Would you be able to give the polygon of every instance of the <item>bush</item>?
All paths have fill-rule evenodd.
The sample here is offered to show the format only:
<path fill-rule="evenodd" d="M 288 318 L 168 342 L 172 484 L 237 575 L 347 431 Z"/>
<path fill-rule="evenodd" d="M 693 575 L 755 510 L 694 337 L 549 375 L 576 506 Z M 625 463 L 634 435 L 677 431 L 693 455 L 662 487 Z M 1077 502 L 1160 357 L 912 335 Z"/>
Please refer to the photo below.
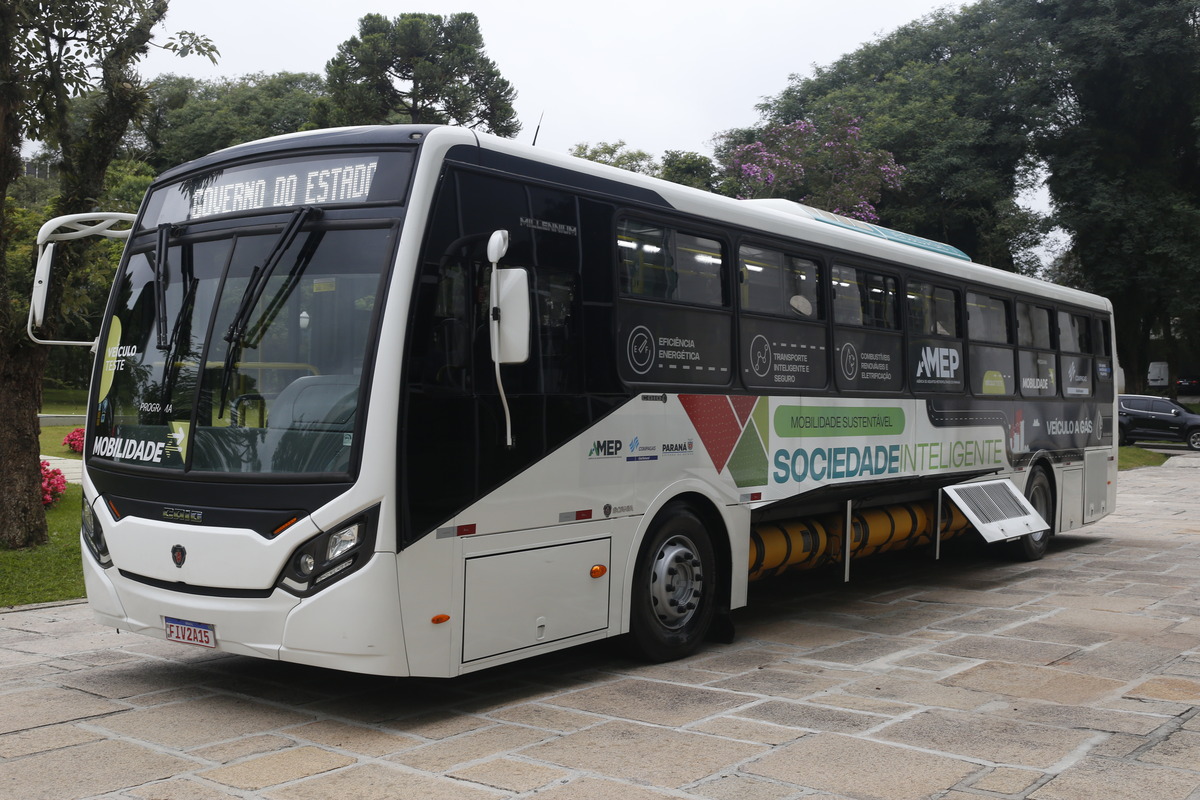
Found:
<path fill-rule="evenodd" d="M 42 487 L 42 502 L 45 507 L 52 507 L 66 490 L 67 482 L 61 470 L 50 468 L 48 461 L 41 461 Z"/>
<path fill-rule="evenodd" d="M 83 453 L 84 445 L 85 432 L 84 428 L 76 428 L 63 439 L 63 445 L 67 447 L 74 452 L 79 453 Z"/>

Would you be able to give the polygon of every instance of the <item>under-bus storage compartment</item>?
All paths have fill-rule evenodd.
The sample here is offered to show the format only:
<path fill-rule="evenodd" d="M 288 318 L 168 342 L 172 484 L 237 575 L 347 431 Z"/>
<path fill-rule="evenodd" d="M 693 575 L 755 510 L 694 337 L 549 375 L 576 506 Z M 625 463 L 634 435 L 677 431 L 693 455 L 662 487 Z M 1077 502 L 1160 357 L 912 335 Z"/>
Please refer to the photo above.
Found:
<path fill-rule="evenodd" d="M 1058 530 L 1062 532 L 1076 529 L 1082 526 L 1083 522 L 1084 498 L 1084 469 L 1081 467 L 1064 469 L 1061 474 L 1061 484 L 1059 492 L 1061 513 Z"/>
<path fill-rule="evenodd" d="M 463 646 L 463 663 L 604 629 L 609 625 L 610 539 L 594 540 L 466 559 Z"/>
<path fill-rule="evenodd" d="M 1092 523 L 1109 513 L 1109 463 L 1112 458 L 1111 451 L 1096 451 L 1085 452 L 1085 502 L 1084 523 Z"/>

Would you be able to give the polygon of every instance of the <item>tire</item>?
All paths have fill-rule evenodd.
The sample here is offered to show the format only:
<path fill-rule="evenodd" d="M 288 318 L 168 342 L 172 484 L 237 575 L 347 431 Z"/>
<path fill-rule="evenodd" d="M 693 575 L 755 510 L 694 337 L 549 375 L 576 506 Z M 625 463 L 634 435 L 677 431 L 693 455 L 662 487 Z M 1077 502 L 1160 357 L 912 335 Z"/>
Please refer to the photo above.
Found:
<path fill-rule="evenodd" d="M 655 522 L 642 546 L 635 569 L 630 618 L 630 640 L 635 653 L 650 661 L 663 662 L 677 659 L 692 653 L 703 641 L 713 620 L 716 605 L 718 580 L 714 550 L 705 524 L 692 509 L 682 504 L 673 504 L 666 507 Z"/>
<path fill-rule="evenodd" d="M 1129 436 L 1125 427 L 1121 426 L 1119 430 L 1118 446 L 1132 446 L 1135 442 Z"/>
<path fill-rule="evenodd" d="M 1054 531 L 1053 517 L 1055 508 L 1053 487 L 1045 469 L 1039 467 L 1034 469 L 1026 484 L 1025 497 L 1044 520 L 1050 523 L 1050 529 L 1021 537 L 1012 543 L 1014 554 L 1018 559 L 1026 561 L 1035 561 L 1043 558 Z"/>
<path fill-rule="evenodd" d="M 1200 450 L 1200 428 L 1189 430 L 1186 437 L 1186 443 L 1190 450 Z"/>

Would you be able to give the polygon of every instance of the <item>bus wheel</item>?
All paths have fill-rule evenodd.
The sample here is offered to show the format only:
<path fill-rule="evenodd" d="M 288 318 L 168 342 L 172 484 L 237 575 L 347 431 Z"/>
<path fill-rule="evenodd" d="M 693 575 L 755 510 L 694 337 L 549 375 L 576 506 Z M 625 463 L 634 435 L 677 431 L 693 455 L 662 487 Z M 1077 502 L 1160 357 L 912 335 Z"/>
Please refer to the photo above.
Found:
<path fill-rule="evenodd" d="M 1013 544 L 1015 554 L 1020 560 L 1033 561 L 1043 559 L 1050 539 L 1053 534 L 1054 497 L 1051 483 L 1044 469 L 1036 468 L 1030 476 L 1025 488 L 1025 495 L 1029 502 L 1043 519 L 1051 524 L 1049 529 L 1026 535 L 1016 540 Z"/>
<path fill-rule="evenodd" d="M 632 644 L 637 653 L 651 661 L 662 662 L 680 658 L 693 652 L 704 639 L 714 615 L 717 585 L 716 560 L 709 535 L 702 520 L 689 508 L 680 503 L 666 507 L 643 544 L 635 570 L 630 624 Z"/>

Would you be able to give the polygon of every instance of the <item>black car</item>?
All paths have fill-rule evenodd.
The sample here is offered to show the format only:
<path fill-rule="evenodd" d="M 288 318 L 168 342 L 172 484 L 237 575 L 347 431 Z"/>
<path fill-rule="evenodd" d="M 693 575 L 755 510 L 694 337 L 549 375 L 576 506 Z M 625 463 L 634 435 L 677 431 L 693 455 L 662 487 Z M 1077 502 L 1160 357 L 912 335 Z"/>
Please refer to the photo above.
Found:
<path fill-rule="evenodd" d="M 1173 401 L 1153 396 L 1129 395 L 1119 395 L 1119 440 L 1121 445 L 1127 445 L 1139 441 L 1183 441 L 1191 450 L 1200 450 L 1200 414 L 1193 413 Z"/>
<path fill-rule="evenodd" d="M 1177 393 L 1185 395 L 1195 395 L 1200 394 L 1200 376 L 1181 376 L 1176 380 Z"/>

